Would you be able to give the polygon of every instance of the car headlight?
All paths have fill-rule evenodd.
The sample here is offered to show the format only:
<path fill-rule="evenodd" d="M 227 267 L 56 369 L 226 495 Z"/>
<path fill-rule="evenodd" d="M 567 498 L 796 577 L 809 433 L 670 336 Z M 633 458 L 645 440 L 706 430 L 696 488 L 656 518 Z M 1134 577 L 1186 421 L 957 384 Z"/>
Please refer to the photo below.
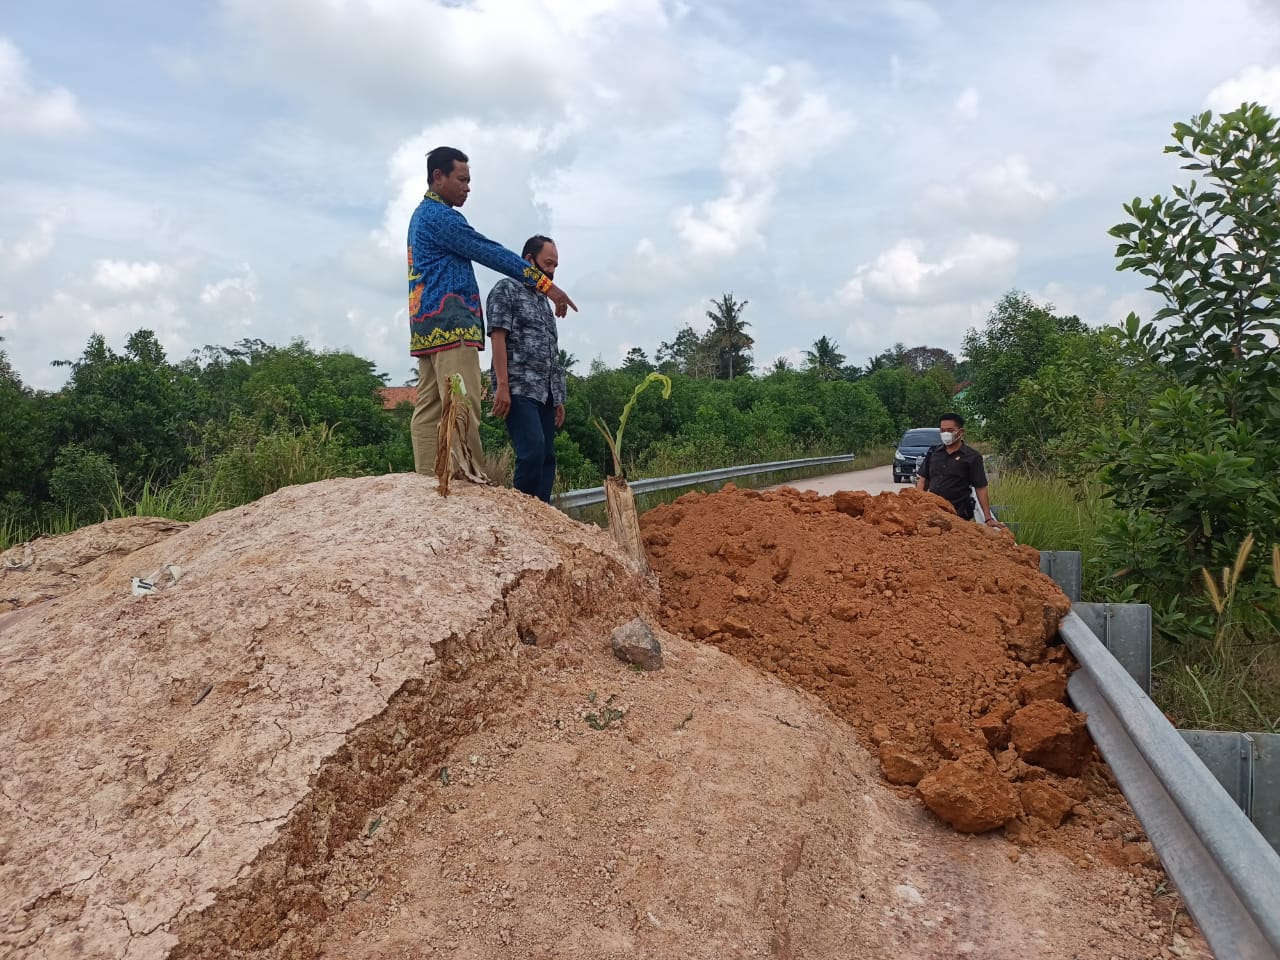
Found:
<path fill-rule="evenodd" d="M 897 459 L 904 460 L 908 459 L 903 453 L 900 449 L 895 449 L 895 458 Z"/>

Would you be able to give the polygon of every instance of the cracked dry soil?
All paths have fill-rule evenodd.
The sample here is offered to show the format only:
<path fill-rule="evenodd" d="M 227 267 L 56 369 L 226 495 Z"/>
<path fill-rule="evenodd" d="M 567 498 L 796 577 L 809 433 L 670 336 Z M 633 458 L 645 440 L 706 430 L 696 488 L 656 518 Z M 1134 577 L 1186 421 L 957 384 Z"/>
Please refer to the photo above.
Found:
<path fill-rule="evenodd" d="M 778 957 L 1159 957 L 1200 955 L 1194 933 L 1153 863 L 1118 867 L 1044 843 L 1015 847 L 998 834 L 962 836 L 884 783 L 859 719 L 788 674 L 755 670 L 713 645 L 662 633 L 666 669 L 637 674 L 608 655 L 608 629 L 641 613 L 657 621 L 655 589 L 631 572 L 605 535 L 510 491 L 465 487 L 441 501 L 431 480 L 409 475 L 329 481 L 288 490 L 190 526 L 126 520 L 2 554 L 0 633 L 0 956 L 41 958 Z M 131 597 L 128 579 L 175 562 L 186 574 L 151 597 Z"/>

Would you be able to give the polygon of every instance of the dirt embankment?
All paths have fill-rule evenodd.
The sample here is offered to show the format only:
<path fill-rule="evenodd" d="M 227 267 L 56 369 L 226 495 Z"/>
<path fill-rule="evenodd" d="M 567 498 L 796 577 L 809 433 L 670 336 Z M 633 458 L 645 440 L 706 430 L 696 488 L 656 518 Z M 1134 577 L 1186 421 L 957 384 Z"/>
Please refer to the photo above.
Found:
<path fill-rule="evenodd" d="M 880 752 L 859 742 L 879 724 L 928 766 L 932 731 L 868 678 L 866 707 L 807 680 L 798 646 L 789 665 L 756 671 L 711 645 L 663 634 L 666 668 L 635 673 L 608 654 L 608 629 L 640 613 L 657 620 L 657 598 L 602 534 L 514 492 L 466 487 L 442 502 L 428 478 L 399 476 L 332 481 L 291 489 L 183 529 L 134 520 L 0 555 L 0 593 L 24 605 L 0 618 L 0 958 L 187 958 L 652 957 L 1083 958 L 1199 956 L 1193 932 L 1153 866 L 1110 869 L 1082 846 L 1068 859 L 1046 844 L 1015 848 L 997 834 L 973 837 L 948 828 L 882 781 Z M 822 502 L 780 498 L 798 528 L 832 519 Z M 749 535 L 720 524 L 697 533 L 706 556 Z M 734 598 L 730 602 L 759 642 L 768 603 Z M 132 596 L 129 579 L 178 565 L 153 596 Z M 967 701 L 1002 694 L 1034 669 L 1025 666 Z M 872 671 L 899 671 L 900 699 L 911 699 L 909 668 L 886 661 Z M 1101 776 L 1081 804 L 1091 809 L 1108 795 Z M 1019 649 L 1036 649 L 1030 630 L 1012 630 Z M 1001 606 L 1013 580 L 993 584 L 992 605 Z M 798 551 L 792 575 L 810 569 Z"/>
<path fill-rule="evenodd" d="M 673 631 L 697 638 L 816 694 L 860 733 L 866 746 L 878 756 L 885 779 L 915 793 L 939 816 L 963 831 L 981 832 L 1001 827 L 1017 841 L 1048 840 L 1080 862 L 1102 857 L 1121 864 L 1155 865 L 1151 848 L 1094 749 L 1080 716 L 1065 704 L 1070 655 L 1053 637 L 1069 601 L 1038 568 L 1038 553 L 1004 534 L 959 519 L 941 499 L 912 490 L 894 494 L 839 493 L 830 498 L 785 488 L 765 493 L 728 488 L 714 495 L 692 494 L 643 516 L 644 537 L 662 583 L 664 625 Z"/>

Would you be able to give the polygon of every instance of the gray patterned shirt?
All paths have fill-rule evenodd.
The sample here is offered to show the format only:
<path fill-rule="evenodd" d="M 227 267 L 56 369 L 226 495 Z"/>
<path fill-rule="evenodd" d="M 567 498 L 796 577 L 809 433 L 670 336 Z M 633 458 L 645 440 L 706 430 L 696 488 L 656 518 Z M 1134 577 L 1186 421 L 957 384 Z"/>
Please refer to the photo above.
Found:
<path fill-rule="evenodd" d="M 567 393 L 566 374 L 560 363 L 556 321 L 551 305 L 546 296 L 535 289 L 510 279 L 502 279 L 494 286 L 487 297 L 488 332 L 491 337 L 495 329 L 506 330 L 507 364 L 508 383 L 511 394 L 523 396 L 544 403 L 549 399 L 553 405 L 564 405 Z"/>

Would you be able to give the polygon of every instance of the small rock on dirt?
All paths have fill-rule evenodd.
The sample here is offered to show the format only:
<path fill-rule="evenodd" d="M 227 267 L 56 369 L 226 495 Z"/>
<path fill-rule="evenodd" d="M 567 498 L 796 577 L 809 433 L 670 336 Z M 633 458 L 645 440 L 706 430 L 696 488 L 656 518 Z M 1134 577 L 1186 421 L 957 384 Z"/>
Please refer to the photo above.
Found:
<path fill-rule="evenodd" d="M 1067 671 L 1061 665 L 1049 664 L 1035 666 L 1029 674 L 1018 683 L 1016 691 L 1020 701 L 1025 704 L 1040 700 L 1063 701 L 1067 692 Z"/>
<path fill-rule="evenodd" d="M 1043 781 L 1033 781 L 1019 784 L 1019 792 L 1024 809 L 1028 816 L 1035 817 L 1054 827 L 1058 827 L 1076 803 L 1073 799 L 1051 785 Z"/>
<path fill-rule="evenodd" d="M 895 741 L 886 741 L 880 744 L 880 764 L 885 777 L 890 783 L 900 785 L 915 785 L 924 777 L 928 770 L 925 761 Z"/>
<path fill-rule="evenodd" d="M 956 759 L 963 754 L 975 750 L 985 750 L 988 746 L 987 740 L 981 733 L 977 733 L 953 722 L 939 722 L 934 725 L 932 733 L 932 744 L 941 754 L 950 759 Z"/>
<path fill-rule="evenodd" d="M 642 619 L 638 618 L 614 630 L 611 635 L 611 645 L 614 655 L 624 662 L 637 665 L 647 672 L 663 668 L 663 657 L 661 645 L 650 626 Z"/>

